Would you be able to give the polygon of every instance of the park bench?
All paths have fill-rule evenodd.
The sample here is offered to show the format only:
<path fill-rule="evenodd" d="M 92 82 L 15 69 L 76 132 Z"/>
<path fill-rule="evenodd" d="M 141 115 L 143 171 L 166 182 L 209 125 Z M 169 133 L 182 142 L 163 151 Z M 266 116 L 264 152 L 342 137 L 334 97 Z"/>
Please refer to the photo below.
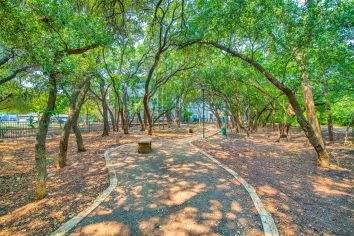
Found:
<path fill-rule="evenodd" d="M 138 152 L 143 154 L 150 153 L 151 151 L 151 145 L 152 139 L 150 138 L 141 138 L 139 139 L 138 140 Z"/>

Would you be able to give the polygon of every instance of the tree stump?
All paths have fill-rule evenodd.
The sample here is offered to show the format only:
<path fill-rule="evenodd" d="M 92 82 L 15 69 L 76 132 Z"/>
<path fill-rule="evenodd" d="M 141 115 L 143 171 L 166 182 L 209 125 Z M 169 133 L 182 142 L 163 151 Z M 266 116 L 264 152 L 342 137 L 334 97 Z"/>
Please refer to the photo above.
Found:
<path fill-rule="evenodd" d="M 191 133 L 193 133 L 193 129 L 191 128 L 189 128 L 188 132 Z"/>
<path fill-rule="evenodd" d="M 139 139 L 138 140 L 138 153 L 145 154 L 150 153 L 151 151 L 151 145 L 152 139 L 150 138 L 141 138 Z"/>

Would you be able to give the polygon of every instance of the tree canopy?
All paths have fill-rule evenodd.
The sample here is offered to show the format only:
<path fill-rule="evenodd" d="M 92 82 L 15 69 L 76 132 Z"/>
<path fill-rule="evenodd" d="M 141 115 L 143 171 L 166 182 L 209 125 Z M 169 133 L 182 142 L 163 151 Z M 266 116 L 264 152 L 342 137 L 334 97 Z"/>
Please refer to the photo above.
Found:
<path fill-rule="evenodd" d="M 7 0 L 0 2 L 0 112 L 41 112 L 42 116 L 37 138 L 37 155 L 45 146 L 46 124 L 54 113 L 71 113 L 75 118 L 75 109 L 105 123 L 104 136 L 109 134 L 109 121 L 113 121 L 113 130 L 119 129 L 119 119 L 125 134 L 129 132 L 129 125 L 133 117 L 137 116 L 141 122 L 141 129 L 152 135 L 154 122 L 164 115 L 171 116 L 173 110 L 177 120 L 182 117 L 190 117 L 189 106 L 201 104 L 199 84 L 206 85 L 206 102 L 220 124 L 222 116 L 229 117 L 237 131 L 254 132 L 261 123 L 278 123 L 284 126 L 297 125 L 301 127 L 318 154 L 320 161 L 328 158 L 317 124 L 348 125 L 352 122 L 354 109 L 353 94 L 354 1 L 310 0 L 305 1 L 245 0 L 156 0 L 152 1 L 112 0 L 105 1 L 91 0 L 70 1 L 36 0 L 25 1 Z"/>

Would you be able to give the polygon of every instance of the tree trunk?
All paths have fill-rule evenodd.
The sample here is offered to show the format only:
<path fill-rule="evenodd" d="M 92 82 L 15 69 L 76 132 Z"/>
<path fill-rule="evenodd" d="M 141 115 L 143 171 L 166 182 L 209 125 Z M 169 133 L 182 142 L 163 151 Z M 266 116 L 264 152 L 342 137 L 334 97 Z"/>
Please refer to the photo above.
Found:
<path fill-rule="evenodd" d="M 57 74 L 54 72 L 49 73 L 49 88 L 47 104 L 46 110 L 40 119 L 38 130 L 36 138 L 35 153 L 36 173 L 35 177 L 36 181 L 35 186 L 35 195 L 36 199 L 43 199 L 46 194 L 46 174 L 47 176 L 46 167 L 46 153 L 45 155 L 46 147 L 46 138 L 50 121 L 51 116 L 55 107 L 55 104 L 57 95 L 56 78 Z"/>
<path fill-rule="evenodd" d="M 90 82 L 86 82 L 88 83 L 85 86 L 85 88 L 80 100 L 76 107 L 74 114 L 74 116 L 72 126 L 74 134 L 75 134 L 78 152 L 85 152 L 86 150 L 84 145 L 83 140 L 80 129 L 79 130 L 78 124 L 80 113 L 82 107 L 85 102 L 85 98 L 87 94 L 90 84 Z"/>
<path fill-rule="evenodd" d="M 137 114 L 138 120 L 140 124 L 140 131 L 145 131 L 144 124 L 141 117 L 141 113 L 139 111 L 135 114 Z"/>
<path fill-rule="evenodd" d="M 178 128 L 180 128 L 181 123 L 180 120 L 181 114 L 180 116 L 181 103 L 181 99 L 179 99 L 181 98 L 177 99 L 176 104 L 176 123 Z"/>
<path fill-rule="evenodd" d="M 325 100 L 326 109 L 327 115 L 327 125 L 328 127 L 329 141 L 331 141 L 331 143 L 334 139 L 333 126 L 331 110 L 331 106 L 330 101 L 328 95 L 327 85 L 325 81 L 322 82 L 323 89 L 323 93 Z"/>
<path fill-rule="evenodd" d="M 78 152 L 85 152 L 86 150 L 85 146 L 84 145 L 83 140 L 80 129 L 79 130 L 78 123 L 79 115 L 75 116 L 72 125 L 73 131 L 75 135 L 76 139 L 77 147 Z"/>
<path fill-rule="evenodd" d="M 126 81 L 124 81 L 124 85 L 123 102 L 122 101 L 123 109 L 123 120 L 124 118 L 123 126 L 124 134 L 129 134 L 129 120 L 128 103 L 127 99 L 128 97 L 128 86 Z"/>
<path fill-rule="evenodd" d="M 59 153 L 56 159 L 56 167 L 59 168 L 63 168 L 66 164 L 67 151 L 70 133 L 72 125 L 74 111 L 72 110 L 75 108 L 70 107 L 69 110 L 68 115 L 68 119 L 64 126 L 64 128 L 61 135 L 59 146 Z"/>
<path fill-rule="evenodd" d="M 306 119 L 303 114 L 299 103 L 297 100 L 295 95 L 292 90 L 279 81 L 260 64 L 253 60 L 253 59 L 246 56 L 230 48 L 224 46 L 215 42 L 206 40 L 201 41 L 197 41 L 198 43 L 207 44 L 211 45 L 221 50 L 230 54 L 234 57 L 236 57 L 244 61 L 252 66 L 262 74 L 266 77 L 265 78 L 286 95 L 290 103 L 293 108 L 297 118 L 297 120 L 304 132 L 310 142 L 314 148 L 318 156 L 318 164 L 322 167 L 329 167 L 329 155 L 322 141 L 318 138 L 314 129 L 311 125 Z"/>
<path fill-rule="evenodd" d="M 104 87 L 104 81 L 100 82 L 100 88 L 102 100 L 101 99 L 102 107 L 103 125 L 103 130 L 102 137 L 107 136 L 109 136 L 109 132 L 110 126 L 109 128 L 108 110 L 108 106 L 107 102 L 106 93 Z"/>
<path fill-rule="evenodd" d="M 282 124 L 279 120 L 277 128 L 277 138 L 276 142 L 280 142 L 281 137 L 282 133 Z"/>
<path fill-rule="evenodd" d="M 325 147 L 324 142 L 322 136 L 320 125 L 317 118 L 316 111 L 313 99 L 312 89 L 310 87 L 308 83 L 308 77 L 307 72 L 304 72 L 302 76 L 303 80 L 302 83 L 302 87 L 307 117 L 309 122 L 313 128 L 316 136 L 317 136 L 319 143 L 320 141 L 321 146 Z"/>
<path fill-rule="evenodd" d="M 147 124 L 147 116 L 144 108 L 143 118 L 145 119 L 143 119 L 144 127 L 144 131 L 145 131 L 148 125 Z"/>
<path fill-rule="evenodd" d="M 217 127 L 220 129 L 222 126 L 222 121 L 220 116 L 218 112 L 216 110 L 214 114 L 217 120 Z"/>
<path fill-rule="evenodd" d="M 234 116 L 233 114 L 233 118 L 235 125 L 235 133 L 239 133 L 240 131 L 240 127 L 239 122 L 237 116 L 237 114 L 235 114 Z"/>
<path fill-rule="evenodd" d="M 117 129 L 114 115 L 112 109 L 109 108 L 109 106 L 107 106 L 108 108 L 109 115 L 111 119 L 111 122 L 113 131 L 117 131 Z"/>
<path fill-rule="evenodd" d="M 148 92 L 146 92 L 144 96 L 143 102 L 144 108 L 144 114 L 146 118 L 147 122 L 147 129 L 148 135 L 152 136 L 152 119 L 149 111 L 148 104 Z M 145 123 L 145 120 L 144 121 Z"/>
<path fill-rule="evenodd" d="M 71 97 L 71 99 L 68 112 L 68 118 L 65 124 L 60 138 L 59 147 L 59 153 L 56 159 L 56 167 L 58 168 L 62 168 L 66 165 L 66 161 L 67 151 L 70 133 L 71 130 L 74 113 L 75 106 L 77 95 L 74 99 L 74 93 Z"/>
<path fill-rule="evenodd" d="M 119 99 L 118 96 L 115 100 L 115 112 L 116 122 L 117 132 L 119 132 L 119 119 L 120 121 L 119 114 L 119 109 L 120 105 L 119 103 Z"/>
<path fill-rule="evenodd" d="M 78 114 L 80 111 L 82 105 L 81 103 L 79 108 L 76 107 L 77 99 L 83 86 L 85 86 L 86 84 L 85 90 L 85 94 L 87 93 L 89 81 L 87 80 L 82 83 L 74 88 L 71 96 L 69 106 L 68 113 L 68 117 L 61 135 L 59 145 L 59 153 L 56 160 L 56 167 L 58 168 L 62 168 L 66 165 L 67 155 L 68 144 L 71 130 L 73 122 L 75 118 L 78 119 Z M 77 124 L 77 119 L 76 122 Z"/>
<path fill-rule="evenodd" d="M 290 123 L 286 122 L 285 127 L 284 127 L 282 136 L 285 138 L 287 138 L 289 134 L 290 127 L 291 127 Z"/>

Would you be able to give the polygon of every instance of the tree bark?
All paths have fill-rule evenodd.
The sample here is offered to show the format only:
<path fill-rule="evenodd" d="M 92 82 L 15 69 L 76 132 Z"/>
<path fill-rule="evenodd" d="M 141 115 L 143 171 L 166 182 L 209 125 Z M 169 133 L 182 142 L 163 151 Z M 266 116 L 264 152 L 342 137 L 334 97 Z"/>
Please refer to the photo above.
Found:
<path fill-rule="evenodd" d="M 66 164 L 67 151 L 69 139 L 70 131 L 71 130 L 74 110 L 74 108 L 70 107 L 69 106 L 68 119 L 64 126 L 61 136 L 59 146 L 59 153 L 56 159 L 56 167 L 60 169 L 61 168 L 63 168 Z"/>
<path fill-rule="evenodd" d="M 113 131 L 117 131 L 117 129 L 114 115 L 112 109 L 109 108 L 109 106 L 107 106 L 108 110 L 111 120 L 112 127 Z"/>
<path fill-rule="evenodd" d="M 57 74 L 54 72 L 49 73 L 49 90 L 46 110 L 40 119 L 39 126 L 36 138 L 35 151 L 36 174 L 35 177 L 36 181 L 35 186 L 35 195 L 36 199 L 43 199 L 46 194 L 46 179 L 47 175 L 46 168 L 46 153 L 45 155 L 46 147 L 46 138 L 50 121 L 51 116 L 55 107 L 55 104 L 57 95 L 57 91 L 56 78 Z"/>
<path fill-rule="evenodd" d="M 83 140 L 80 129 L 79 130 L 78 123 L 79 115 L 78 115 L 76 116 L 75 117 L 72 126 L 74 134 L 75 134 L 77 146 L 77 151 L 80 152 L 85 152 L 86 150 L 85 146 L 84 145 Z"/>
<path fill-rule="evenodd" d="M 100 88 L 102 100 L 101 99 L 102 106 L 103 124 L 103 131 L 101 136 L 103 137 L 105 136 L 109 136 L 109 129 L 110 131 L 108 116 L 108 107 L 106 95 L 106 92 L 104 88 L 104 81 L 101 81 L 100 84 Z"/>
<path fill-rule="evenodd" d="M 67 152 L 69 140 L 71 129 L 73 126 L 74 121 L 77 123 L 78 118 L 82 104 L 78 104 L 81 106 L 77 108 L 77 100 L 79 95 L 82 88 L 82 87 L 86 85 L 85 90 L 85 95 L 87 92 L 89 81 L 85 80 L 84 82 L 74 88 L 71 96 L 69 106 L 68 113 L 68 117 L 61 135 L 59 145 L 59 153 L 56 159 L 56 167 L 58 168 L 62 168 L 67 165 L 66 164 L 67 156 Z"/>
<path fill-rule="evenodd" d="M 181 123 L 180 120 L 181 114 L 180 116 L 181 104 L 181 100 L 179 97 L 176 102 L 176 123 L 178 128 L 180 128 Z"/>
<path fill-rule="evenodd" d="M 285 127 L 284 127 L 282 136 L 285 138 L 287 138 L 289 134 L 290 128 L 291 126 L 289 122 L 286 122 L 285 125 Z"/>
<path fill-rule="evenodd" d="M 78 104 L 75 110 L 74 115 L 72 126 L 76 139 L 77 147 L 78 152 L 85 152 L 86 150 L 85 146 L 84 145 L 83 140 L 80 129 L 79 130 L 78 124 L 80 113 L 82 107 L 85 102 L 85 98 L 87 94 L 90 84 L 88 81 L 87 84 L 85 86 L 84 91 Z"/>
<path fill-rule="evenodd" d="M 123 100 L 122 104 L 123 106 L 123 115 L 122 119 L 123 127 L 124 134 L 129 134 L 129 119 L 128 102 L 127 100 L 128 96 L 128 86 L 126 80 L 124 83 Z"/>
<path fill-rule="evenodd" d="M 145 120 L 144 118 L 144 124 L 145 123 L 147 123 L 147 134 L 151 136 L 152 134 L 152 119 L 149 111 L 148 104 L 148 92 L 146 92 L 144 96 L 143 102 L 144 108 L 144 117 L 145 119 L 146 117 L 146 122 Z"/>
<path fill-rule="evenodd" d="M 333 142 L 334 140 L 333 124 L 332 119 L 331 108 L 331 104 L 328 95 L 327 85 L 325 81 L 322 82 L 323 88 L 323 94 L 325 99 L 325 103 L 327 115 L 327 124 L 329 136 L 329 141 Z"/>
<path fill-rule="evenodd" d="M 144 126 L 144 124 L 141 117 L 141 113 L 139 112 L 136 113 L 140 124 L 140 131 L 145 131 Z"/>
<path fill-rule="evenodd" d="M 318 165 L 322 167 L 329 167 L 329 155 L 325 147 L 321 141 L 316 134 L 316 133 L 310 122 L 307 121 L 302 112 L 301 106 L 297 100 L 295 95 L 292 90 L 279 81 L 261 65 L 245 55 L 238 52 L 230 48 L 228 48 L 215 42 L 206 40 L 196 41 L 203 44 L 208 44 L 213 46 L 223 51 L 228 53 L 234 57 L 236 57 L 244 61 L 252 66 L 261 73 L 265 76 L 265 78 L 286 95 L 296 115 L 297 120 L 304 132 L 309 141 L 314 148 L 318 156 L 317 161 Z"/>
<path fill-rule="evenodd" d="M 317 136 L 319 143 L 320 141 L 321 146 L 325 147 L 319 122 L 316 113 L 316 111 L 313 98 L 312 90 L 309 84 L 307 71 L 304 71 L 302 75 L 302 79 L 303 79 L 302 83 L 302 87 L 306 112 L 307 117 L 309 122 L 313 128 L 316 136 Z"/>
<path fill-rule="evenodd" d="M 214 114 L 217 120 L 217 127 L 220 129 L 222 126 L 222 121 L 220 116 L 218 112 L 216 111 L 215 110 Z"/>

